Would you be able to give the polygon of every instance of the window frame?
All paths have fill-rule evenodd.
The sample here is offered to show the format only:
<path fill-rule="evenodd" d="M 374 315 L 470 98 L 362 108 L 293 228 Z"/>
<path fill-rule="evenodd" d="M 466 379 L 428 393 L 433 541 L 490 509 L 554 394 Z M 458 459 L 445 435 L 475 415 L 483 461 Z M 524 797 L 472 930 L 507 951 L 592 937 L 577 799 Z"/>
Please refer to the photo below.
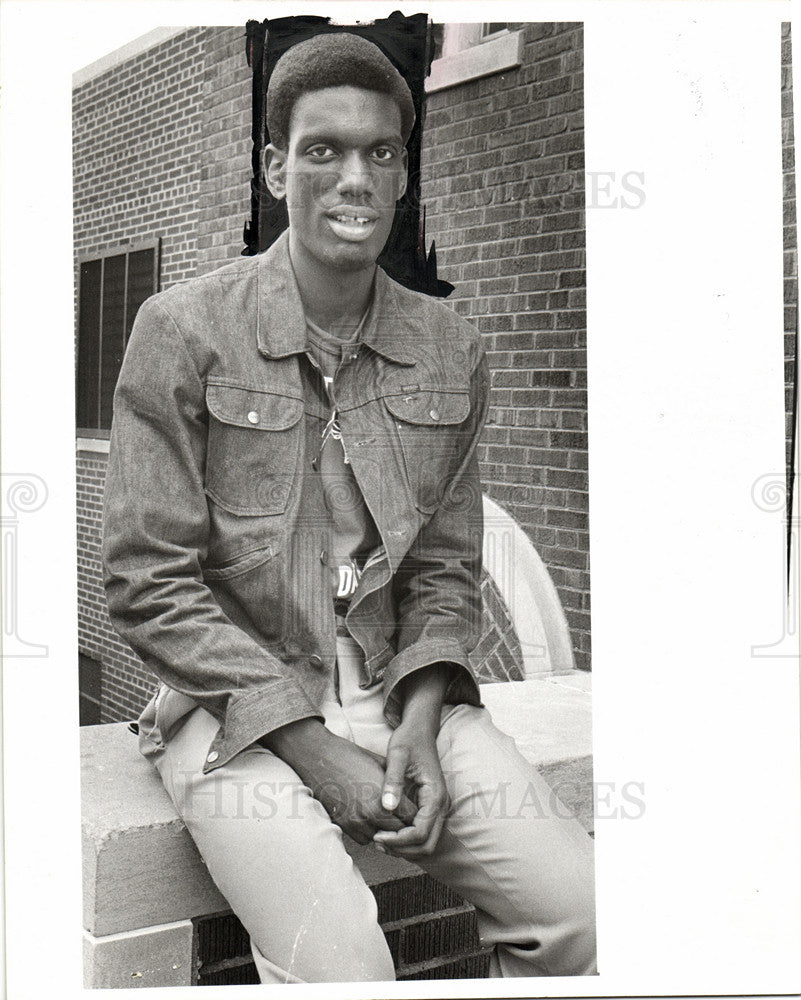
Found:
<path fill-rule="evenodd" d="M 463 83 L 519 67 L 522 63 L 524 36 L 523 29 L 504 28 L 490 34 L 483 34 L 491 22 L 444 23 L 442 55 L 432 62 L 430 75 L 426 78 L 425 88 L 428 95 Z"/>
<path fill-rule="evenodd" d="M 153 295 L 160 290 L 161 257 L 162 243 L 160 236 L 151 239 L 137 242 L 126 242 L 114 245 L 101 252 L 85 252 L 78 255 L 76 263 L 77 271 L 76 329 L 75 342 L 75 381 L 77 386 L 80 358 L 81 300 L 82 269 L 86 264 L 99 262 L 101 265 L 99 314 L 102 319 L 103 303 L 103 280 L 105 273 L 106 261 L 111 258 L 125 256 L 125 269 L 123 283 L 123 332 L 127 326 L 129 258 L 131 254 L 143 251 L 153 251 Z M 83 450 L 93 450 L 107 451 L 107 443 L 110 436 L 110 429 L 85 427 L 78 425 L 76 420 L 76 439 Z M 97 373 L 98 385 L 98 399 L 100 401 L 103 371 L 102 346 L 102 329 L 99 336 Z M 92 447 L 91 442 L 106 442 L 105 447 Z"/>

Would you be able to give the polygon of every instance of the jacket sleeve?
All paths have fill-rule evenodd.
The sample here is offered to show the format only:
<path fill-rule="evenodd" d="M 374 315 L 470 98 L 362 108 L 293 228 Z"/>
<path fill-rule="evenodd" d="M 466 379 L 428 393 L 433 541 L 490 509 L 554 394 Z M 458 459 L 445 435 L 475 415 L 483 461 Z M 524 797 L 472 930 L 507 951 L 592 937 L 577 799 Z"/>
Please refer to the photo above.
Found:
<path fill-rule="evenodd" d="M 403 677 L 425 666 L 439 662 L 449 662 L 454 670 L 445 695 L 445 702 L 481 705 L 479 687 L 469 661 L 469 653 L 480 640 L 482 605 L 480 588 L 483 542 L 483 503 L 476 448 L 486 417 L 489 401 L 489 376 L 487 360 L 482 348 L 478 344 L 478 359 L 470 375 L 470 413 L 461 430 L 456 466 L 436 511 L 422 528 L 396 573 L 394 584 L 398 612 L 397 653 L 387 666 L 384 677 L 384 713 L 391 725 L 399 724 L 402 708 L 397 686 Z"/>
<path fill-rule="evenodd" d="M 127 348 L 114 399 L 114 412 L 104 504 L 103 560 L 105 589 L 111 621 L 121 636 L 168 687 L 184 694 L 211 713 L 222 724 L 209 754 L 215 767 L 222 765 L 240 750 L 280 725 L 319 714 L 284 664 L 236 625 L 223 612 L 203 578 L 201 567 L 207 554 L 209 523 L 204 484 L 207 420 L 203 380 L 176 323 L 156 296 L 141 307 Z"/>

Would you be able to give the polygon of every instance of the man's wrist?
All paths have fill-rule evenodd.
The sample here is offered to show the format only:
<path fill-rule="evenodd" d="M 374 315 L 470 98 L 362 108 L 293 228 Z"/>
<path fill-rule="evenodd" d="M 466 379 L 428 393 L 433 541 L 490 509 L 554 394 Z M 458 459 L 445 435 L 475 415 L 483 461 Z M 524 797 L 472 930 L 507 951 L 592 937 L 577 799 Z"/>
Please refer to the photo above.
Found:
<path fill-rule="evenodd" d="M 258 743 L 292 766 L 301 763 L 304 759 L 315 756 L 326 746 L 329 732 L 319 719 L 308 717 L 286 724 L 260 738 Z"/>
<path fill-rule="evenodd" d="M 444 660 L 423 667 L 405 676 L 401 681 L 402 713 L 402 725 L 417 724 L 434 730 L 438 730 L 444 696 L 452 675 L 453 666 Z"/>

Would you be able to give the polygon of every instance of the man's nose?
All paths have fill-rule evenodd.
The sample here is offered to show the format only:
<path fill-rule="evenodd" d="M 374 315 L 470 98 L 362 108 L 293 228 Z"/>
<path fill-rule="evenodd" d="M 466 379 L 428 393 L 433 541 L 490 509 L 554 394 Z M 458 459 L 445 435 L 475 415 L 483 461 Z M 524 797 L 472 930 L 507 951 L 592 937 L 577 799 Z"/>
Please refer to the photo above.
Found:
<path fill-rule="evenodd" d="M 342 195 L 346 194 L 359 196 L 372 191 L 373 183 L 372 173 L 368 164 L 358 152 L 354 151 L 344 156 L 340 165 L 337 186 L 338 192 Z"/>

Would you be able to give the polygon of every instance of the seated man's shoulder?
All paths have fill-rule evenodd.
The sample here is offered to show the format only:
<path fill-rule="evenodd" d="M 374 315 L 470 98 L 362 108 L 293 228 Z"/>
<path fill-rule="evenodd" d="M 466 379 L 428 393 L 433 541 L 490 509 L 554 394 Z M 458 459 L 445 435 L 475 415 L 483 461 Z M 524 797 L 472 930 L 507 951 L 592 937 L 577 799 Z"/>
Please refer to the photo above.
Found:
<path fill-rule="evenodd" d="M 150 297 L 146 304 L 151 308 L 158 306 L 177 319 L 195 311 L 207 312 L 223 308 L 228 309 L 239 300 L 245 306 L 254 299 L 253 290 L 257 278 L 258 256 L 240 258 L 206 273 L 198 275 L 172 285 Z"/>
<path fill-rule="evenodd" d="M 418 291 L 411 290 L 390 278 L 397 304 L 402 315 L 422 321 L 430 332 L 438 337 L 454 343 L 454 346 L 468 347 L 481 352 L 483 341 L 481 335 L 473 323 L 459 314 L 451 303 Z"/>

